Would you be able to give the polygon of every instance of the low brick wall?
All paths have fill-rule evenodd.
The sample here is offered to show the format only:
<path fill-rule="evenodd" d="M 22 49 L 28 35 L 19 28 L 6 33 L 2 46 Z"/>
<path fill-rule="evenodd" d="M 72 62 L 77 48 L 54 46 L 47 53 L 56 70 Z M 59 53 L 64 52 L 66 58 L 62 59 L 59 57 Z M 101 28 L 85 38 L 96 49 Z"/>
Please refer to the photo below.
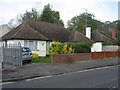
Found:
<path fill-rule="evenodd" d="M 98 59 L 105 58 L 116 57 L 120 56 L 120 52 L 116 52 L 114 51 L 112 52 L 91 52 L 91 59 Z"/>
<path fill-rule="evenodd" d="M 69 54 L 71 55 L 63 54 L 57 55 L 53 55 L 51 59 L 52 59 L 52 63 L 56 63 L 69 62 L 75 61 L 79 61 L 83 60 L 81 61 L 85 60 L 89 60 L 91 58 L 90 53 L 82 53 L 80 54 Z"/>
<path fill-rule="evenodd" d="M 90 53 L 86 53 L 74 54 L 66 55 L 68 54 L 63 54 L 53 55 L 51 59 L 52 61 L 52 63 L 58 63 L 67 62 L 78 61 L 91 60 L 92 59 L 93 60 L 105 58 L 116 57 L 118 57 L 119 56 L 120 58 L 120 52 L 92 52 Z"/>

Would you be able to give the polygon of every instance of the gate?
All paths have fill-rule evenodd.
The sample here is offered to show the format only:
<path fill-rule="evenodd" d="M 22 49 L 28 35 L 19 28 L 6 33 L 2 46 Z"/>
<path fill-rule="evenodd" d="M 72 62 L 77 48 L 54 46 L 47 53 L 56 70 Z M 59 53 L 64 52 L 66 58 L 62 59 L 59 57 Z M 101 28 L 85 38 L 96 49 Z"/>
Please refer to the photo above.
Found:
<path fill-rule="evenodd" d="M 0 47 L 0 60 L 1 58 L 0 62 L 2 63 L 2 67 L 3 69 L 7 67 L 15 67 L 22 66 L 22 49 L 20 44 L 9 44 L 5 45 L 7 44 L 2 44 Z"/>

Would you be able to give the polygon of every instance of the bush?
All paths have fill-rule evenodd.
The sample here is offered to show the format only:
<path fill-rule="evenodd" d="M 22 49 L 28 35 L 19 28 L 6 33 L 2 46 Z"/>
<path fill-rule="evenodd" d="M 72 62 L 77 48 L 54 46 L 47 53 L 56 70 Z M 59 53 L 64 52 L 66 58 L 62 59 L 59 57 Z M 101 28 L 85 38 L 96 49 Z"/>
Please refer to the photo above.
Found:
<path fill-rule="evenodd" d="M 59 42 L 53 41 L 51 46 L 49 48 L 49 54 L 53 55 L 54 54 L 61 54 L 62 44 Z"/>
<path fill-rule="evenodd" d="M 74 47 L 74 53 L 87 53 L 91 52 L 91 45 L 93 45 L 87 42 L 81 41 L 83 42 L 76 42 L 72 43 L 74 42 L 69 42 L 69 43 L 72 47 L 73 49 Z"/>
<path fill-rule="evenodd" d="M 63 44 L 62 50 L 62 54 L 71 54 L 72 52 L 73 51 L 71 46 L 66 44 L 64 46 Z"/>
<path fill-rule="evenodd" d="M 49 49 L 49 53 L 50 55 L 59 54 L 69 54 L 73 52 L 71 51 L 73 51 L 71 46 L 66 44 L 63 44 L 59 42 L 53 41 L 52 44 Z"/>
<path fill-rule="evenodd" d="M 39 55 L 35 53 L 32 53 L 32 58 L 39 58 Z"/>

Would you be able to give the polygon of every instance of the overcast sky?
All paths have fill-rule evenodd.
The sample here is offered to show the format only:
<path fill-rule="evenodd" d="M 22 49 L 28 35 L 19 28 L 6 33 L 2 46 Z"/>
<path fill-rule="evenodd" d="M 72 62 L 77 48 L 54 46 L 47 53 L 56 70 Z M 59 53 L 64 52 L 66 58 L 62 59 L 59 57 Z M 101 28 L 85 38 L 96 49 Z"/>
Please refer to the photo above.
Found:
<path fill-rule="evenodd" d="M 87 9 L 87 12 L 95 15 L 95 19 L 96 19 L 100 20 L 104 22 L 105 21 L 113 21 L 118 20 L 118 1 L 120 0 L 0 0 L 0 25 L 2 24 L 6 24 L 12 19 L 16 18 L 17 15 L 25 13 L 26 10 L 30 11 L 32 7 L 37 9 L 38 11 L 42 11 L 44 7 L 44 5 L 48 4 L 49 2 L 51 6 L 52 4 L 52 9 L 60 12 L 60 16 L 62 20 L 63 20 L 65 25 L 67 25 L 67 21 L 74 17 L 74 16 L 79 15 L 84 12 L 86 11 L 84 10 Z M 83 9 L 84 7 L 85 9 Z"/>

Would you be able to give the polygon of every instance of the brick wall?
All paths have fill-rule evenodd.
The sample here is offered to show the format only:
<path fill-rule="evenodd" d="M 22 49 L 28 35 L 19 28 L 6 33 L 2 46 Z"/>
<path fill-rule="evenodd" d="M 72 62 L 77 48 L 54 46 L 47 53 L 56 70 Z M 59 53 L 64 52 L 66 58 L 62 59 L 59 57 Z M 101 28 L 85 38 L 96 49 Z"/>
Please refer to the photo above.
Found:
<path fill-rule="evenodd" d="M 96 59 L 105 58 L 116 57 L 120 56 L 120 52 L 114 51 L 112 52 L 91 52 L 91 59 Z"/>
<path fill-rule="evenodd" d="M 68 54 L 57 55 L 53 55 L 52 58 L 52 63 L 56 63 L 67 62 L 78 61 L 85 60 L 89 60 L 90 58 L 90 53 L 82 53 L 80 54 L 74 54 L 66 55 Z"/>
<path fill-rule="evenodd" d="M 52 63 L 58 63 L 67 62 L 78 61 L 91 60 L 92 59 L 93 60 L 105 58 L 116 57 L 118 57 L 119 56 L 120 58 L 120 52 L 90 52 L 92 53 L 87 53 L 73 54 L 68 55 L 66 54 L 53 55 L 51 59 L 52 61 Z"/>

